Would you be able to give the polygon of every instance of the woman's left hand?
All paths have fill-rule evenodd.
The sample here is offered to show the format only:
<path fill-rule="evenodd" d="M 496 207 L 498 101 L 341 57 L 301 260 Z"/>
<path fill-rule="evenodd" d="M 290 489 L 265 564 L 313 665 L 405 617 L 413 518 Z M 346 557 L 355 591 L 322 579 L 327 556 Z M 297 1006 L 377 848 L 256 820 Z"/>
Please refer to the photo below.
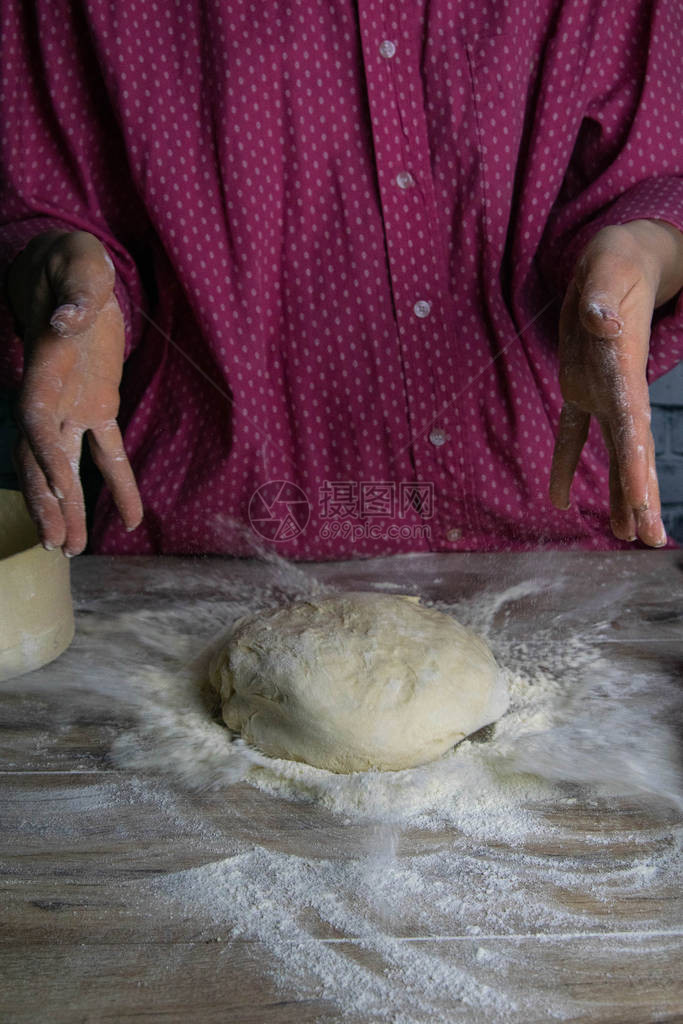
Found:
<path fill-rule="evenodd" d="M 640 220 L 601 229 L 581 253 L 561 310 L 559 343 L 560 387 L 564 401 L 553 457 L 550 481 L 550 500 L 559 509 L 568 508 L 571 484 L 593 415 L 598 422 L 610 455 L 610 517 L 613 534 L 622 541 L 639 539 L 655 548 L 666 543 L 666 534 L 662 523 L 646 373 L 653 308 L 673 297 L 683 285 L 683 233 L 663 221 Z"/>

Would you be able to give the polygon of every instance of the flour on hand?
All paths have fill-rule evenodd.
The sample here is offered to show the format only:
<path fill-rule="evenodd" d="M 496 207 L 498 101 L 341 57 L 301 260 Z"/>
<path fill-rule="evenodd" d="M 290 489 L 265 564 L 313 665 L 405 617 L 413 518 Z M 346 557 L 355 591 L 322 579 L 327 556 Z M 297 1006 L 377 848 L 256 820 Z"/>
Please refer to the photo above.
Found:
<path fill-rule="evenodd" d="M 238 620 L 224 647 L 214 657 L 209 670 L 210 684 L 220 694 L 223 718 L 229 728 L 266 754 L 342 773 L 372 769 L 399 770 L 432 761 L 465 737 L 500 717 L 508 707 L 507 686 L 487 643 L 448 615 L 423 605 L 414 597 L 361 592 L 313 599 Z"/>

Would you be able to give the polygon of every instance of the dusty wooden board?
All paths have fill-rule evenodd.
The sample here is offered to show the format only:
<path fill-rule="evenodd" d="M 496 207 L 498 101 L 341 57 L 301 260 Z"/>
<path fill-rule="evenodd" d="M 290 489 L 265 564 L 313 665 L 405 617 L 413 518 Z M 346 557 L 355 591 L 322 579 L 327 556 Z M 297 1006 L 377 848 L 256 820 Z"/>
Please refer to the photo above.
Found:
<path fill-rule="evenodd" d="M 348 589 L 366 589 L 378 581 L 391 580 L 397 587 L 435 601 L 497 591 L 527 579 L 545 582 L 541 599 L 537 594 L 516 597 L 513 619 L 505 606 L 495 616 L 523 639 L 541 626 L 570 631 L 606 611 L 604 605 L 619 595 L 622 599 L 616 616 L 610 616 L 599 641 L 614 659 L 654 676 L 683 678 L 683 553 L 640 551 L 615 555 L 601 553 L 427 556 L 320 564 L 303 569 L 325 582 Z M 66 709 L 55 695 L 71 686 L 73 673 L 91 656 L 84 634 L 90 620 L 117 616 L 121 611 L 182 607 L 189 620 L 194 605 L 214 602 L 219 609 L 222 595 L 241 582 L 259 583 L 266 601 L 276 602 L 289 585 L 271 566 L 246 560 L 198 559 L 111 559 L 102 557 L 77 560 L 74 575 L 74 602 L 80 629 L 71 649 L 56 663 L 32 674 L 25 686 L 15 681 L 0 686 L 0 771 L 92 769 L 106 766 L 106 756 L 114 736 L 133 722 L 135 713 L 123 703 L 116 707 L 116 693 L 104 703 L 96 694 L 79 691 L 77 712 L 71 700 Z M 125 645 L 135 647 L 135 638 L 123 637 Z"/>
<path fill-rule="evenodd" d="M 5 916 L 0 944 L 67 942 L 124 942 L 141 931 L 155 941 L 189 941 L 209 928 L 201 907 L 185 909 L 180 920 L 160 898 L 152 915 L 146 909 L 155 892 L 147 884 L 149 874 L 178 872 L 235 855 L 241 840 L 299 858 L 353 860 L 373 846 L 373 825 L 342 825 L 336 817 L 309 804 L 281 803 L 245 784 L 233 787 L 230 796 L 192 797 L 168 791 L 160 801 L 161 782 L 144 786 L 122 773 L 17 775 L 6 783 L 3 798 L 3 835 L 0 848 L 4 869 L 0 885 Z M 677 815 L 668 810 L 650 814 L 645 806 L 621 800 L 610 806 L 602 801 L 589 806 L 557 805 L 544 811 L 561 829 L 560 834 L 525 847 L 534 858 L 572 858 L 576 866 L 567 889 L 547 879 L 548 898 L 579 912 L 590 911 L 607 933 L 618 929 L 619 917 L 628 917 L 629 927 L 652 932 L 676 930 L 681 918 L 680 891 L 649 880 L 636 895 L 629 891 L 627 907 L 619 891 L 605 904 L 590 899 L 590 877 L 625 859 L 637 844 L 640 858 L 668 846 Z M 465 855 L 472 849 L 468 839 L 455 832 L 409 830 L 401 833 L 397 855 L 417 857 L 436 852 L 445 844 Z M 497 843 L 479 851 L 483 869 L 525 850 Z M 403 937 L 431 937 L 419 920 L 405 916 L 394 933 Z M 335 934 L 326 923 L 313 923 L 313 933 L 324 938 Z M 505 928 L 517 932 L 527 927 L 523 920 L 506 919 Z M 187 825 L 185 833 L 178 833 L 178 819 Z M 594 834 L 601 834 L 601 844 L 596 848 Z"/>
<path fill-rule="evenodd" d="M 276 991 L 259 969 L 260 951 L 254 943 L 240 942 L 228 946 L 210 939 L 196 943 L 130 943 L 126 945 L 62 945 L 48 949 L 22 945 L 0 955 L 5 988 L 11 993 L 4 1005 L 3 1020 L 17 1024 L 46 1020 L 56 1023 L 148 1020 L 156 1023 L 176 1021 L 239 1024 L 315 1024 L 322 1020 L 344 1020 L 346 1024 L 367 1024 L 355 1015 L 340 1017 L 332 1004 L 322 999 L 301 999 L 296 992 Z M 573 936 L 539 942 L 532 938 L 437 940 L 430 944 L 432 953 L 454 964 L 476 964 L 485 976 L 485 958 L 504 957 L 550 997 L 560 990 L 578 1001 L 594 999 L 593 1008 L 572 1020 L 620 1024 L 680 1023 L 681 990 L 675 984 L 680 958 L 680 945 L 665 936 L 655 940 L 629 936 L 617 959 L 605 957 L 600 937 Z M 336 948 L 370 967 L 377 967 L 371 955 L 348 942 Z M 489 1024 L 491 1017 L 468 1016 L 466 1007 L 460 1007 L 453 1019 Z M 543 1011 L 525 1017 L 529 1024 L 546 1024 L 549 1018 Z"/>
<path fill-rule="evenodd" d="M 301 858 L 355 858 L 373 840 L 362 825 L 342 827 L 334 816 L 311 805 L 286 803 L 241 784 L 225 795 L 188 795 L 152 775 L 114 771 L 106 760 L 112 739 L 133 720 L 130 707 L 83 692 L 63 700 L 72 670 L 92 654 L 83 630 L 70 653 L 35 676 L 0 690 L 0 798 L 3 928 L 0 934 L 0 1019 L 10 1021 L 146 1020 L 275 1022 L 340 1020 L 338 1006 L 272 983 L 267 952 L 249 940 L 229 941 L 230 933 L 205 917 L 201 906 L 180 911 L 150 893 L 149 883 L 229 855 L 237 836 Z M 588 886 L 592 873 L 621 869 L 631 853 L 655 852 L 671 842 L 680 815 L 640 801 L 597 799 L 578 786 L 566 786 L 566 799 L 539 809 L 560 829 L 527 852 L 550 866 L 555 858 L 574 857 L 577 869 L 566 891 L 548 879 L 548 897 L 590 920 L 590 927 L 531 934 L 525 921 L 506 921 L 507 933 L 484 927 L 481 935 L 427 935 L 408 914 L 394 931 L 400 942 L 430 943 L 453 969 L 476 970 L 485 981 L 488 961 L 504 960 L 511 982 L 551 996 L 564 992 L 581 1008 L 568 1020 L 644 1022 L 682 1019 L 680 892 L 651 880 L 596 904 Z M 530 578 L 547 580 L 542 599 L 521 596 L 514 607 L 521 640 L 541 623 L 567 629 L 600 614 L 603 597 L 621 595 L 620 615 L 610 615 L 601 642 L 620 660 L 665 681 L 681 674 L 683 616 L 681 556 L 669 552 L 596 555 L 547 553 L 542 556 L 441 556 L 305 567 L 319 578 L 351 589 L 386 580 L 435 600 L 493 591 Z M 148 559 L 81 559 L 74 565 L 75 603 L 80 624 L 126 609 L 185 606 L 217 599 L 234 582 L 260 580 L 267 600 L 288 589 L 266 565 L 244 561 Z M 415 856 L 467 844 L 456 832 L 403 832 L 398 856 Z M 382 961 L 310 914 L 309 931 L 379 972 Z M 504 843 L 480 851 L 484 866 L 508 855 Z M 452 1020 L 492 1019 L 456 1006 Z M 525 1021 L 548 1020 L 546 1013 L 526 1011 Z"/>

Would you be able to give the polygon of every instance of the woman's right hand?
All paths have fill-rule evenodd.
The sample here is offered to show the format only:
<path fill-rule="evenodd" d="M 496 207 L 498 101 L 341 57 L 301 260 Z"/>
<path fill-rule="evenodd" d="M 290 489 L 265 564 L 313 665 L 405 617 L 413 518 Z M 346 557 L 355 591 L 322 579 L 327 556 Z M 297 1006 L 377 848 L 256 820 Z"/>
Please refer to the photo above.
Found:
<path fill-rule="evenodd" d="M 35 237 L 13 261 L 6 278 L 9 303 L 24 342 L 24 373 L 16 411 L 20 435 L 15 457 L 25 499 L 45 548 L 61 547 L 69 557 L 83 551 L 87 539 L 84 501 L 79 470 L 83 434 L 87 434 L 91 453 L 114 497 L 125 526 L 132 531 L 142 520 L 142 503 L 116 420 L 124 350 L 124 322 L 114 291 L 115 269 L 104 247 L 94 235 L 83 231 L 53 231 Z"/>

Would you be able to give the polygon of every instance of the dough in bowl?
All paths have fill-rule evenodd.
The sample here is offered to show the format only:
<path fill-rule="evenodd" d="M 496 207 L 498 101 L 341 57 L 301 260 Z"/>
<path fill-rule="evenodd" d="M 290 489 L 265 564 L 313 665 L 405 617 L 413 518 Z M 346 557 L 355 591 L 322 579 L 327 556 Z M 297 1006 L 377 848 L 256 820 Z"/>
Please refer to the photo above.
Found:
<path fill-rule="evenodd" d="M 448 615 L 422 605 L 413 597 L 360 592 L 309 600 L 238 620 L 224 648 L 215 655 L 210 666 L 210 685 L 220 693 L 223 718 L 230 729 L 241 734 L 246 741 L 270 756 L 300 761 L 339 773 L 371 769 L 399 770 L 436 759 L 461 739 L 500 717 L 508 707 L 507 688 L 492 654 L 485 642 Z"/>

